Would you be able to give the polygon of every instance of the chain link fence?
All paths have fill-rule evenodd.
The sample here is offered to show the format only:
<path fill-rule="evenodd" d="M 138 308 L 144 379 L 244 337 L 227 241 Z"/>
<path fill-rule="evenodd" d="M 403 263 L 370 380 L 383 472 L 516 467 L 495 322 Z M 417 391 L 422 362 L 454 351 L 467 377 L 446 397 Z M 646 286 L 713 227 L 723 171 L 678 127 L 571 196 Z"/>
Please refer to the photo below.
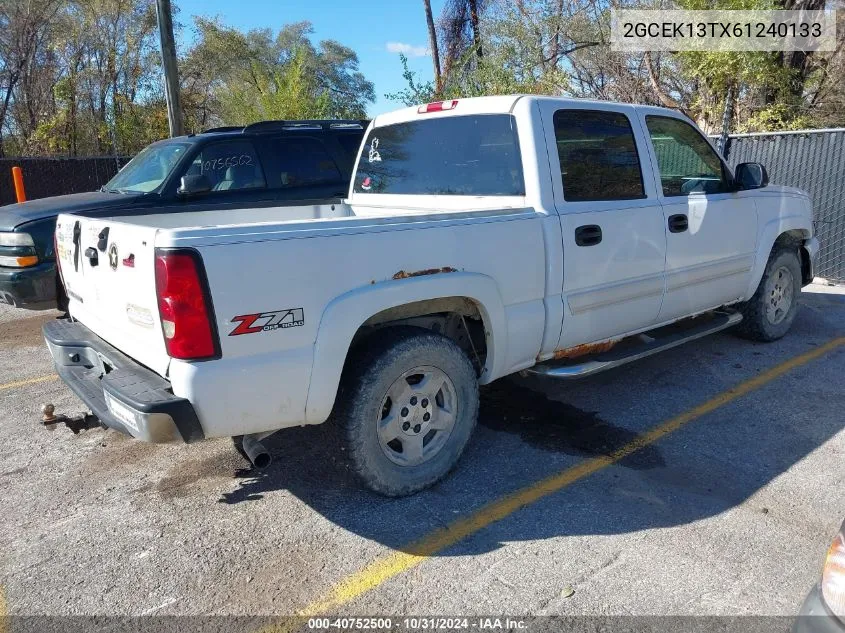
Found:
<path fill-rule="evenodd" d="M 60 158 L 0 158 L 0 205 L 12 204 L 16 201 L 11 171 L 13 166 L 20 166 L 22 170 L 27 200 L 67 194 L 94 191 L 106 183 L 116 174 L 120 167 L 128 161 L 130 157 L 108 157 Z"/>
<path fill-rule="evenodd" d="M 810 193 L 814 210 L 814 227 L 821 246 L 816 272 L 817 276 L 840 282 L 845 281 L 845 128 L 837 129 L 730 135 L 725 154 L 731 168 L 742 162 L 758 162 L 765 166 L 769 174 L 771 183 L 796 187 Z"/>

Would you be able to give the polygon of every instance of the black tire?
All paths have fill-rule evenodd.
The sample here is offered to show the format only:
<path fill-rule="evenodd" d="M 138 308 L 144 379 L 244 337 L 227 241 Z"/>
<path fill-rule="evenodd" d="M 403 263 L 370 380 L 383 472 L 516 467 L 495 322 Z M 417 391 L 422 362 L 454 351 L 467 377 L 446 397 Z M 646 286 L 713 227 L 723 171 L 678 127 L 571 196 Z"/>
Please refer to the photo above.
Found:
<path fill-rule="evenodd" d="M 434 484 L 448 474 L 458 461 L 474 429 L 478 413 L 478 382 L 473 366 L 464 352 L 450 339 L 422 328 L 399 326 L 378 330 L 359 344 L 346 364 L 332 417 L 345 431 L 346 452 L 352 469 L 368 488 L 390 497 L 410 495 Z M 448 379 L 429 401 L 420 390 L 438 382 L 442 374 Z M 404 458 L 406 441 L 417 447 L 420 463 L 400 464 L 396 460 L 409 459 L 414 451 L 410 448 Z M 413 407 L 404 395 L 392 403 L 388 392 L 398 394 L 397 388 L 416 395 Z M 452 420 L 448 433 L 433 428 L 447 419 Z M 390 442 L 384 441 L 383 433 L 398 433 L 398 437 Z M 412 383 L 417 375 L 430 382 Z M 395 417 L 397 426 L 384 430 Z M 425 370 L 415 374 L 405 375 L 418 369 Z M 409 428 L 403 426 L 410 419 Z M 422 421 L 427 411 L 429 417 Z"/>
<path fill-rule="evenodd" d="M 797 314 L 802 280 L 801 265 L 797 249 L 790 245 L 776 245 L 769 257 L 763 276 L 757 289 L 749 301 L 739 305 L 744 320 L 737 326 L 735 332 L 741 337 L 756 341 L 768 342 L 780 339 L 788 332 Z M 776 298 L 778 284 L 783 285 L 783 279 L 791 275 L 791 300 L 787 308 L 782 309 L 773 320 L 770 308 Z"/>

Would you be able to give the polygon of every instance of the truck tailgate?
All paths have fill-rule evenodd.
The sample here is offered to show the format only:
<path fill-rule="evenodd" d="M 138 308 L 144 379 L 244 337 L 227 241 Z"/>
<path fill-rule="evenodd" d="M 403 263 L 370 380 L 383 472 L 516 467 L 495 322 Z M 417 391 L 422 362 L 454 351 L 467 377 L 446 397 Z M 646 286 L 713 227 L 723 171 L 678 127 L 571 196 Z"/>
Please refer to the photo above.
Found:
<path fill-rule="evenodd" d="M 162 376 L 166 374 L 170 360 L 166 349 L 160 322 L 156 296 L 154 260 L 156 228 L 103 218 L 86 218 L 78 216 L 59 215 L 56 228 L 56 247 L 71 314 L 104 340 L 124 353 Z"/>

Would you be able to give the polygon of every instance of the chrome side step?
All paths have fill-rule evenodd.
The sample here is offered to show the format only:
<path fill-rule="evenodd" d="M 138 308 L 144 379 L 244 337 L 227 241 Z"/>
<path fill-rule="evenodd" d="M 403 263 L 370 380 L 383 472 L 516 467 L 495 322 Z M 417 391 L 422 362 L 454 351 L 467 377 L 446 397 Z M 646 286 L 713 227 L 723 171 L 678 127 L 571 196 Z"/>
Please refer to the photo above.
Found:
<path fill-rule="evenodd" d="M 549 361 L 538 364 L 526 370 L 528 374 L 568 380 L 577 379 L 593 375 L 646 357 L 736 325 L 743 319 L 741 313 L 730 311 L 715 311 L 709 314 L 675 323 L 647 332 L 624 339 L 611 350 L 573 361 Z"/>

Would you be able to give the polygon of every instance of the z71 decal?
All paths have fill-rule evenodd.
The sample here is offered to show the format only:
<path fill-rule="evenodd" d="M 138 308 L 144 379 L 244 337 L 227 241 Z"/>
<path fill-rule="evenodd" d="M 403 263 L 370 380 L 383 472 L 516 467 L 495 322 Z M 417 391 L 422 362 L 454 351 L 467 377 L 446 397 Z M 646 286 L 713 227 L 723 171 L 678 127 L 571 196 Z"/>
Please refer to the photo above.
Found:
<path fill-rule="evenodd" d="M 243 315 L 233 317 L 230 321 L 240 323 L 228 335 L 233 336 L 300 326 L 304 326 L 304 308 L 293 308 L 267 312 Z"/>

